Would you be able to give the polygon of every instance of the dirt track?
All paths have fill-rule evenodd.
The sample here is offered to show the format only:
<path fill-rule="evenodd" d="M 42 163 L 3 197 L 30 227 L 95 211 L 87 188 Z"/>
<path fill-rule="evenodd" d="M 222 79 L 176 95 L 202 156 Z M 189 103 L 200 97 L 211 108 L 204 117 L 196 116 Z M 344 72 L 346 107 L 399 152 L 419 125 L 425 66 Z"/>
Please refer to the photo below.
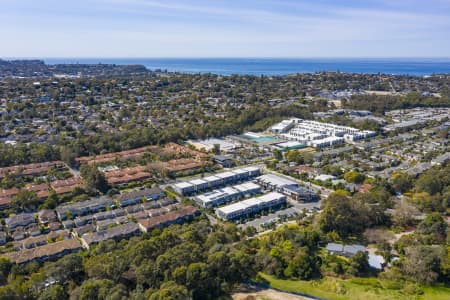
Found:
<path fill-rule="evenodd" d="M 232 299 L 235 300 L 245 300 L 247 297 L 252 296 L 256 298 L 254 299 L 261 300 L 263 299 L 268 300 L 310 300 L 311 298 L 304 297 L 302 296 L 298 296 L 287 293 L 280 292 L 272 289 L 266 289 L 253 286 L 245 285 L 240 285 L 236 290 L 234 294 L 233 292 Z"/>

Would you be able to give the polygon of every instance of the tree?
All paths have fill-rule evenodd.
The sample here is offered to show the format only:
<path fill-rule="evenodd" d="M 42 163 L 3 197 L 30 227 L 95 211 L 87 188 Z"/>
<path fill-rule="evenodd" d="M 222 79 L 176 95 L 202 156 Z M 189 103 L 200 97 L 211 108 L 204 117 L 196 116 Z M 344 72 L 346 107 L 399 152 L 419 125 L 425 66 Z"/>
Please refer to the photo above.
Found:
<path fill-rule="evenodd" d="M 312 163 L 313 159 L 312 155 L 311 153 L 301 152 L 297 150 L 291 150 L 287 152 L 286 156 L 286 160 L 290 162 L 294 162 L 297 164 L 307 164 Z"/>
<path fill-rule="evenodd" d="M 126 286 L 122 284 L 118 284 L 112 288 L 109 292 L 107 298 L 107 300 L 121 300 L 130 299 Z"/>
<path fill-rule="evenodd" d="M 220 144 L 215 144 L 214 143 L 212 152 L 217 155 L 219 155 L 221 151 L 220 148 Z"/>
<path fill-rule="evenodd" d="M 427 215 L 425 219 L 418 225 L 417 232 L 421 234 L 431 235 L 434 242 L 441 243 L 445 243 L 447 235 L 447 224 L 443 218 L 440 213 L 435 212 Z"/>
<path fill-rule="evenodd" d="M 0 257 L 0 284 L 2 284 L 6 283 L 6 279 L 7 279 L 12 267 L 12 263 L 11 262 L 8 258 L 2 257 Z"/>
<path fill-rule="evenodd" d="M 440 178 L 435 174 L 430 173 L 426 173 L 419 177 L 419 178 L 416 182 L 415 187 L 417 192 L 425 192 L 429 194 L 430 195 L 434 195 L 439 192 L 440 192 L 442 188 L 442 184 Z"/>
<path fill-rule="evenodd" d="M 189 292 L 185 286 L 179 285 L 172 281 L 168 281 L 161 285 L 160 289 L 156 292 L 151 295 L 149 299 L 152 300 L 188 300 L 193 298 L 189 296 Z"/>
<path fill-rule="evenodd" d="M 142 260 L 142 262 L 136 269 L 136 276 L 137 284 L 138 284 L 142 286 L 153 287 L 159 285 L 159 281 L 160 281 L 158 273 L 158 269 L 157 271 L 154 261 L 150 260 Z"/>
<path fill-rule="evenodd" d="M 419 210 L 413 205 L 406 200 L 401 201 L 395 208 L 392 217 L 392 221 L 395 226 L 405 228 L 414 224 L 415 222 L 414 216 L 415 216 L 420 214 Z"/>
<path fill-rule="evenodd" d="M 97 166 L 94 163 L 93 165 L 83 164 L 80 170 L 81 174 L 84 179 L 89 190 L 93 191 L 97 190 L 103 193 L 105 193 L 108 191 L 109 187 L 108 183 L 104 174 L 98 170 Z"/>
<path fill-rule="evenodd" d="M 351 183 L 360 184 L 364 181 L 365 177 L 365 176 L 357 171 L 353 170 L 348 172 L 347 171 L 344 175 L 344 179 L 348 182 Z"/>
<path fill-rule="evenodd" d="M 21 189 L 16 196 L 13 197 L 11 205 L 14 210 L 17 211 L 21 211 L 34 208 L 38 205 L 39 201 L 39 199 L 38 199 L 35 191 Z"/>
<path fill-rule="evenodd" d="M 52 278 L 59 282 L 60 284 L 64 284 L 69 281 L 72 280 L 79 283 L 84 279 L 84 269 L 82 257 L 78 254 L 69 254 L 58 260 L 59 261 L 49 263 L 45 265 L 44 269 L 47 276 Z"/>
<path fill-rule="evenodd" d="M 361 202 L 350 198 L 344 195 L 332 192 L 325 202 L 325 206 L 320 216 L 319 223 L 321 229 L 326 233 L 333 231 L 336 231 L 340 237 L 345 238 L 350 235 L 362 233 L 368 225 L 368 210 Z"/>
<path fill-rule="evenodd" d="M 354 275 L 360 276 L 364 275 L 369 271 L 370 267 L 368 261 L 368 255 L 367 253 L 362 251 L 358 251 L 357 253 L 350 258 L 350 265 L 349 272 Z"/>
<path fill-rule="evenodd" d="M 62 286 L 58 284 L 55 284 L 44 290 L 39 297 L 38 300 L 61 300 L 68 299 L 68 296 Z"/>
<path fill-rule="evenodd" d="M 412 189 L 413 185 L 413 181 L 410 175 L 406 174 L 398 174 L 393 178 L 392 183 L 395 190 L 401 193 L 404 193 Z"/>
<path fill-rule="evenodd" d="M 95 300 L 106 299 L 106 297 L 109 293 L 109 292 L 114 286 L 114 282 L 104 279 L 102 280 L 98 280 L 86 281 L 81 285 L 81 289 L 79 299 L 88 300 Z"/>
<path fill-rule="evenodd" d="M 281 161 L 283 158 L 282 152 L 279 150 L 278 149 L 274 149 L 272 152 L 273 156 L 276 160 Z"/>
<path fill-rule="evenodd" d="M 427 284 L 431 284 L 437 281 L 440 273 L 441 263 L 442 258 L 446 250 L 441 247 L 437 247 L 425 246 L 419 245 L 421 246 L 414 246 L 406 248 L 405 253 L 406 251 L 405 259 L 402 265 L 403 272 L 409 276 L 411 280 L 421 283 Z"/>
<path fill-rule="evenodd" d="M 312 278 L 319 273 L 319 267 L 320 265 L 316 255 L 312 255 L 301 250 L 293 259 L 289 261 L 288 265 L 284 272 L 284 275 L 289 278 L 289 277 L 296 278 L 303 280 L 307 280 Z"/>
<path fill-rule="evenodd" d="M 439 193 L 437 193 L 433 195 L 431 195 L 427 192 L 419 192 L 421 193 L 416 193 L 414 194 L 412 199 L 414 203 L 417 203 L 418 207 L 423 211 L 428 213 L 436 211 L 443 212 L 447 209 L 447 204 L 446 202 Z"/>
<path fill-rule="evenodd" d="M 53 209 L 58 205 L 59 199 L 55 191 L 54 190 L 50 190 L 49 194 L 47 198 L 44 203 L 43 202 L 42 208 Z"/>

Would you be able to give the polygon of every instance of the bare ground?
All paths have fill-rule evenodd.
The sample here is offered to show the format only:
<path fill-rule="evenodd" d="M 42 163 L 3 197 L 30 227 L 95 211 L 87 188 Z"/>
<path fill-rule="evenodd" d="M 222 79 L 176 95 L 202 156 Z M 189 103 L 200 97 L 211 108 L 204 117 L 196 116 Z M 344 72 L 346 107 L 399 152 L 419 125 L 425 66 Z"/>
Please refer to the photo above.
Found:
<path fill-rule="evenodd" d="M 311 298 L 304 297 L 302 296 L 298 296 L 287 293 L 276 291 L 277 290 L 263 288 L 250 285 L 245 285 L 243 284 L 238 287 L 233 294 L 232 297 L 233 300 L 244 300 L 248 298 L 246 297 L 253 296 L 257 300 L 310 300 Z"/>

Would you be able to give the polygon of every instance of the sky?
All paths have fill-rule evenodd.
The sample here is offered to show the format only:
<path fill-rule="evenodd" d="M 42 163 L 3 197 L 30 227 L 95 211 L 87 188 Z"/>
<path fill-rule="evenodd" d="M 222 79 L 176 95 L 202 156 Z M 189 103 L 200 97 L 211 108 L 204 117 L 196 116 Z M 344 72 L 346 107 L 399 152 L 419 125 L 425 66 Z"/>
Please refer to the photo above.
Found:
<path fill-rule="evenodd" d="M 64 0 L 0 0 L 0 58 L 33 57 L 39 58 L 60 57 L 123 58 L 166 57 L 312 57 L 450 57 L 450 0 L 216 0 Z"/>

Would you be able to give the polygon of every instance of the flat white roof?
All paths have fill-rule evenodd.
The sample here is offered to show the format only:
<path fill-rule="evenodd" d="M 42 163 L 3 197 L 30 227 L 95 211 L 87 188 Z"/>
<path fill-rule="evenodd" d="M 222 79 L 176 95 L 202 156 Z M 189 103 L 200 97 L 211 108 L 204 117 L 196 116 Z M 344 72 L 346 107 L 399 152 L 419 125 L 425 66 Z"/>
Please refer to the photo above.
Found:
<path fill-rule="evenodd" d="M 239 192 L 238 190 L 237 190 L 233 187 L 226 187 L 222 189 L 223 191 L 224 192 L 230 195 L 233 194 L 235 194 Z"/>
<path fill-rule="evenodd" d="M 236 145 L 233 143 L 231 143 L 222 139 L 212 138 L 210 139 L 209 139 L 198 141 L 198 143 L 211 147 L 215 145 L 215 144 L 219 144 L 221 150 L 230 150 L 236 148 Z"/>
<path fill-rule="evenodd" d="M 243 134 L 243 135 L 254 138 L 259 138 L 262 136 L 258 134 L 253 132 L 247 132 Z"/>
<path fill-rule="evenodd" d="M 228 172 L 219 173 L 214 176 L 224 179 L 222 178 L 227 178 L 235 176 L 237 174 L 228 171 Z"/>
<path fill-rule="evenodd" d="M 257 198 L 255 198 L 259 200 L 259 202 L 270 202 L 274 200 L 281 199 L 279 198 L 284 198 L 285 196 L 277 192 L 272 192 L 261 196 Z"/>
<path fill-rule="evenodd" d="M 261 202 L 259 198 L 252 198 L 245 200 L 241 201 L 246 207 L 247 208 L 255 206 L 258 206 L 260 202 Z"/>
<path fill-rule="evenodd" d="M 287 141 L 289 142 L 285 142 L 277 144 L 277 146 L 282 147 L 293 147 L 303 145 L 303 144 L 296 141 Z"/>
<path fill-rule="evenodd" d="M 265 195 L 256 198 L 252 198 L 231 204 L 217 209 L 221 212 L 225 214 L 229 214 L 235 212 L 258 206 L 262 203 L 269 202 L 285 197 L 285 196 L 279 193 L 275 192 L 272 192 Z"/>
<path fill-rule="evenodd" d="M 243 201 L 235 203 L 216 209 L 219 211 L 220 211 L 225 214 L 229 214 L 235 212 L 243 210 L 244 210 L 248 207 L 246 205 L 241 202 Z"/>
<path fill-rule="evenodd" d="M 324 174 L 322 174 L 317 176 L 313 179 L 318 180 L 325 181 L 330 179 L 334 179 L 335 177 L 335 176 Z"/>
<path fill-rule="evenodd" d="M 248 182 L 241 184 L 232 187 L 242 192 L 244 192 L 246 191 L 260 188 L 260 186 L 252 182 Z"/>
<path fill-rule="evenodd" d="M 230 172 L 232 172 L 236 174 L 241 174 L 248 173 L 248 171 L 243 169 L 235 169 Z"/>
<path fill-rule="evenodd" d="M 238 194 L 240 192 L 232 187 L 224 187 L 226 188 L 219 189 L 197 196 L 197 199 L 199 199 L 203 201 L 204 202 L 210 202 L 222 197 L 232 195 Z"/>
<path fill-rule="evenodd" d="M 208 183 L 204 180 L 202 179 L 196 179 L 189 182 L 193 184 L 195 185 L 199 185 Z"/>
<path fill-rule="evenodd" d="M 187 182 L 181 182 L 174 184 L 175 187 L 180 188 L 185 188 L 193 186 L 191 183 Z"/>
<path fill-rule="evenodd" d="M 196 198 L 200 200 L 205 203 L 206 203 L 211 201 L 211 197 L 210 199 L 209 195 L 203 194 L 202 195 L 198 195 Z"/>
<path fill-rule="evenodd" d="M 222 179 L 216 176 L 212 175 L 212 176 L 205 177 L 202 179 L 208 182 L 216 181 Z"/>
<path fill-rule="evenodd" d="M 251 172 L 258 171 L 261 169 L 259 167 L 253 166 L 249 166 L 247 167 L 241 169 Z"/>

